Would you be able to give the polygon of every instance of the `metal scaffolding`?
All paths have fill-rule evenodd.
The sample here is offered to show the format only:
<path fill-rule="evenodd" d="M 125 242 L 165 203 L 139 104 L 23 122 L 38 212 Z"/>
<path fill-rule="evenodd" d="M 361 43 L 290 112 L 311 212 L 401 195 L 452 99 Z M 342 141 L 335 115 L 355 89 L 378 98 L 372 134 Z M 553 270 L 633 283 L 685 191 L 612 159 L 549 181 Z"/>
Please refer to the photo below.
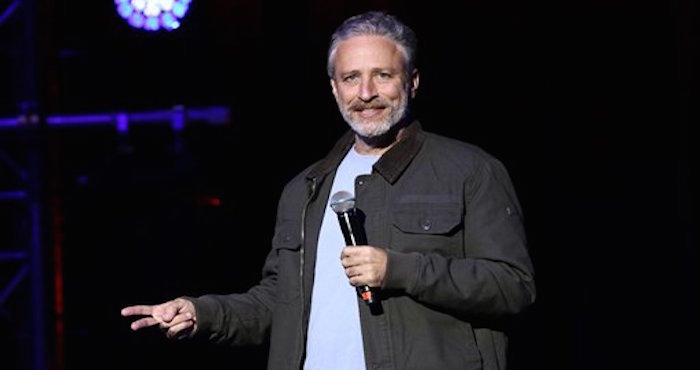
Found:
<path fill-rule="evenodd" d="M 20 357 L 15 360 L 24 365 L 20 369 L 45 369 L 44 357 L 45 349 L 45 297 L 44 280 L 42 222 L 42 200 L 40 186 L 40 155 L 37 149 L 36 132 L 23 132 L 14 138 L 15 149 L 21 145 L 22 153 L 10 153 L 0 147 L 0 161 L 6 170 L 5 180 L 0 188 L 0 204 L 5 223 L 3 230 L 7 237 L 0 241 L 0 262 L 5 273 L 2 277 L 8 281 L 0 281 L 0 312 L 3 319 L 15 322 L 16 331 L 12 338 L 17 341 L 18 352 L 11 354 Z M 13 304 L 26 310 L 12 310 Z M 16 295 L 18 302 L 12 301 Z M 12 158 L 18 155 L 22 158 Z"/>
<path fill-rule="evenodd" d="M 230 109 L 224 106 L 213 106 L 201 108 L 187 108 L 183 106 L 176 106 L 171 109 L 153 110 L 149 111 L 53 115 L 41 118 L 37 115 L 27 115 L 11 118 L 0 118 L 0 144 L 11 144 L 7 149 L 0 145 L 0 166 L 13 175 L 14 179 L 0 183 L 0 211 L 13 221 L 11 225 L 5 225 L 8 232 L 13 234 L 0 241 L 0 265 L 16 267 L 6 281 L 0 280 L 0 319 L 19 320 L 15 337 L 21 350 L 19 354 L 20 369 L 45 370 L 49 368 L 63 370 L 62 317 L 63 313 L 61 285 L 61 251 L 57 242 L 60 225 L 46 225 L 60 218 L 55 207 L 46 204 L 49 200 L 53 203 L 58 200 L 47 194 L 48 189 L 41 186 L 46 180 L 50 165 L 43 154 L 47 145 L 46 132 L 72 127 L 112 126 L 118 135 L 127 135 L 130 127 L 140 125 L 167 125 L 175 135 L 175 146 L 183 130 L 189 125 L 230 125 Z M 17 305 L 24 308 L 21 313 L 13 313 L 7 304 L 16 295 L 20 301 Z M 45 304 L 50 296 L 54 296 L 50 305 Z M 50 281 L 54 287 L 45 286 Z M 0 368 L 4 360 L 0 357 Z"/>
<path fill-rule="evenodd" d="M 224 106 L 188 107 L 177 105 L 171 108 L 141 111 L 116 110 L 111 112 L 64 114 L 51 114 L 40 97 L 45 93 L 39 85 L 41 64 L 37 54 L 50 52 L 54 38 L 46 27 L 39 27 L 47 9 L 54 5 L 52 0 L 12 0 L 0 6 L 0 36 L 9 42 L 0 44 L 0 107 L 4 112 L 0 118 L 0 320 L 2 336 L 0 340 L 0 369 L 37 370 L 65 370 L 63 349 L 62 252 L 61 193 L 51 188 L 53 164 L 49 138 L 56 129 L 100 126 L 112 126 L 119 138 L 126 138 L 131 127 L 139 125 L 166 125 L 174 132 L 175 146 L 184 145 L 180 134 L 189 125 L 230 125 L 230 109 Z M 7 110 L 18 114 L 7 117 Z"/>

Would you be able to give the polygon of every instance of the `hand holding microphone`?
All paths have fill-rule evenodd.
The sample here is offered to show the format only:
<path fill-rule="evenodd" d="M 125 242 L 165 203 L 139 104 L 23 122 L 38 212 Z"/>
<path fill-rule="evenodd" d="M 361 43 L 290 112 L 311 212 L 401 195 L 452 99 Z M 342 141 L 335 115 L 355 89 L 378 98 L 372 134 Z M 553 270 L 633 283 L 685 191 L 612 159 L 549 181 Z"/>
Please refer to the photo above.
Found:
<path fill-rule="evenodd" d="M 331 196 L 330 206 L 337 215 L 343 235 L 348 246 L 363 246 L 367 244 L 366 235 L 361 221 L 355 207 L 355 200 L 352 194 L 346 191 L 339 191 Z M 372 304 L 376 301 L 373 290 L 367 285 L 356 286 L 358 292 L 363 300 L 368 304 Z M 379 275 L 383 278 L 386 259 L 385 253 L 382 249 L 379 256 L 384 258 L 371 258 L 372 254 L 379 250 L 379 248 L 373 248 L 369 252 L 370 258 L 368 258 L 370 265 L 375 259 L 380 261 Z M 360 258 L 359 254 L 368 254 L 367 250 L 359 250 L 355 253 L 354 251 L 350 253 L 344 252 L 344 258 Z"/>

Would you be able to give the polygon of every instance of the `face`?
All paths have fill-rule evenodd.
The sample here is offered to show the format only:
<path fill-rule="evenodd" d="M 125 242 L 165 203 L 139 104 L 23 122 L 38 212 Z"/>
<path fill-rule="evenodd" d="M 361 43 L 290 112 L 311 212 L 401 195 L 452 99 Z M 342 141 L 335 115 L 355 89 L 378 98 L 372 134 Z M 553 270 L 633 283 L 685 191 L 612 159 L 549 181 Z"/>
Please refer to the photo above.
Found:
<path fill-rule="evenodd" d="M 418 84 L 418 74 L 413 72 L 411 81 L 406 80 L 403 55 L 395 43 L 387 38 L 379 36 L 357 36 L 348 39 L 339 44 L 335 56 L 335 74 L 331 80 L 332 91 L 342 115 L 357 135 L 367 138 L 374 138 L 385 134 L 405 116 L 409 97 L 414 97 Z"/>

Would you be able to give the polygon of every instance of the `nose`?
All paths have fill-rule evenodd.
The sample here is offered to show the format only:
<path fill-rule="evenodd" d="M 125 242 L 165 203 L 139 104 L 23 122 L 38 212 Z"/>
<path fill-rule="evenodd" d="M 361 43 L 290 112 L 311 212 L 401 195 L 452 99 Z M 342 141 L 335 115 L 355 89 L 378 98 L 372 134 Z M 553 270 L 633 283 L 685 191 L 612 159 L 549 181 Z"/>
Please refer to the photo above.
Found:
<path fill-rule="evenodd" d="M 366 102 L 372 100 L 377 96 L 377 90 L 374 81 L 370 78 L 363 78 L 360 87 L 359 95 L 359 99 Z"/>

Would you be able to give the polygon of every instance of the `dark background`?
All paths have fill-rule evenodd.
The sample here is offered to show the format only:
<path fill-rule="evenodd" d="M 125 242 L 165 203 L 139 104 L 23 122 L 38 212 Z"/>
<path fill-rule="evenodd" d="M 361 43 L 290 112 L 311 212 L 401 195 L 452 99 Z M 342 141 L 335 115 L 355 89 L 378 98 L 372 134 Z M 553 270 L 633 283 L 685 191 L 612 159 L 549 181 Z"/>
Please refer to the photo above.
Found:
<path fill-rule="evenodd" d="M 118 311 L 125 305 L 160 302 L 181 295 L 243 291 L 256 282 L 272 235 L 277 198 L 285 182 L 326 152 L 345 128 L 332 98 L 325 70 L 327 40 L 334 27 L 348 16 L 369 9 L 388 9 L 404 19 L 419 34 L 421 78 L 417 104 L 423 128 L 475 143 L 502 160 L 510 172 L 523 206 L 538 285 L 538 302 L 515 323 L 511 346 L 511 369 L 550 369 L 695 368 L 698 323 L 697 166 L 694 128 L 697 122 L 697 5 L 689 0 L 653 1 L 467 1 L 458 6 L 451 1 L 315 1 L 299 2 L 195 0 L 178 31 L 151 33 L 132 29 L 116 15 L 112 1 L 76 0 L 35 0 L 0 26 L 0 117 L 13 117 L 28 110 L 47 115 L 221 105 L 231 108 L 230 126 L 191 125 L 178 135 L 166 126 L 132 127 L 127 136 L 117 135 L 113 127 L 42 128 L 37 132 L 0 129 L 0 149 L 22 162 L 38 152 L 42 168 L 38 180 L 44 207 L 47 365 L 57 369 L 134 368 L 264 368 L 266 347 L 220 348 L 197 343 L 168 341 L 156 330 L 132 333 Z M 2 369 L 25 369 L 27 333 L 8 315 L 2 315 Z M 22 230 L 3 202 L 3 243 L 11 245 Z M 57 290 L 61 292 L 65 312 L 60 316 L 54 309 Z M 0 179 L 8 189 L 17 183 L 5 168 Z M 10 310 L 26 312 L 19 298 L 6 303 Z M 63 276 L 63 285 L 55 289 L 55 276 Z"/>

